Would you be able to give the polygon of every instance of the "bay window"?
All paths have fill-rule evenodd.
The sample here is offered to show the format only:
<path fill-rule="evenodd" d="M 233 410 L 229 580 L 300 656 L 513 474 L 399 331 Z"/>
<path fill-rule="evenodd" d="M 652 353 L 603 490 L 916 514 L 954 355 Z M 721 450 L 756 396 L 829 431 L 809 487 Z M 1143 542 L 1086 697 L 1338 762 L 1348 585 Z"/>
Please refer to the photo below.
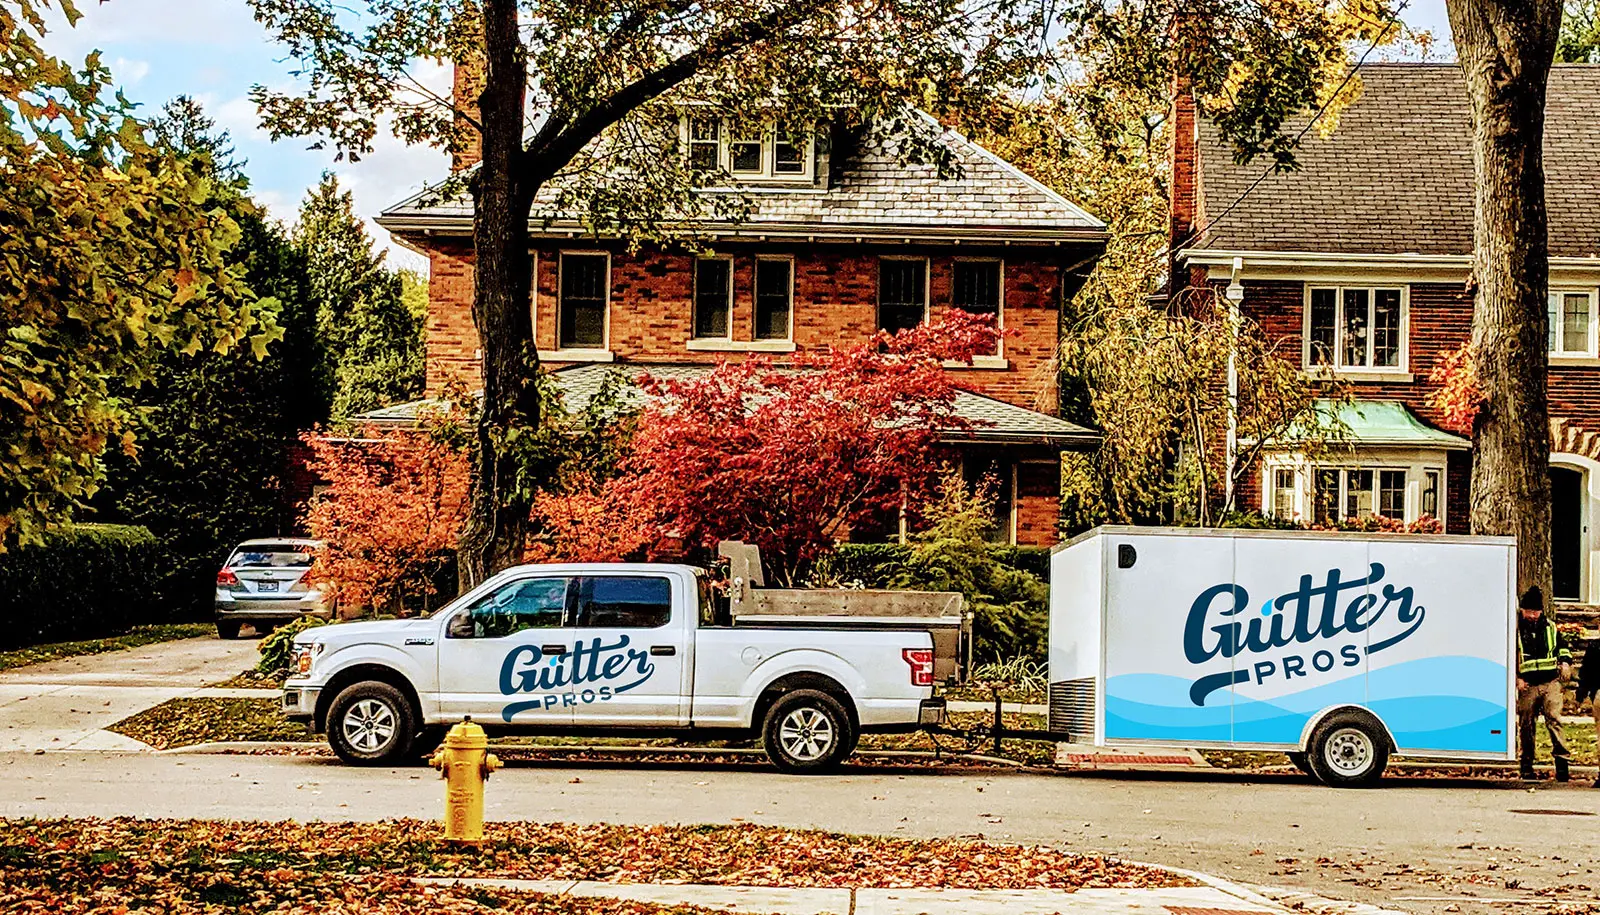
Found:
<path fill-rule="evenodd" d="M 1263 511 L 1277 518 L 1307 522 L 1322 527 L 1380 517 L 1407 524 L 1426 516 L 1442 522 L 1444 469 L 1424 464 L 1377 464 L 1369 466 L 1310 466 L 1298 463 L 1293 465 L 1269 465 L 1264 469 L 1262 501 Z"/>

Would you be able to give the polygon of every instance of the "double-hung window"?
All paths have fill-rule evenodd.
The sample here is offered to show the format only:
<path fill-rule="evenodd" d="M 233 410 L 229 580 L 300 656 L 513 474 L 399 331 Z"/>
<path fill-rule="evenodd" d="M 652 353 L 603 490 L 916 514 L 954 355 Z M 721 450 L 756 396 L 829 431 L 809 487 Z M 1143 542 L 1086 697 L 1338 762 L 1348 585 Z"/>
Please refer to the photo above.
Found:
<path fill-rule="evenodd" d="M 1306 324 L 1305 366 L 1310 367 L 1327 367 L 1339 370 L 1401 370 L 1405 364 L 1405 291 L 1399 287 L 1314 287 L 1309 290 Z"/>
<path fill-rule="evenodd" d="M 1551 356 L 1592 357 L 1597 356 L 1597 318 L 1595 290 L 1552 290 L 1549 294 L 1549 352 Z"/>
<path fill-rule="evenodd" d="M 793 271 L 793 261 L 787 258 L 758 258 L 755 263 L 754 290 L 755 321 L 754 334 L 756 340 L 788 340 L 791 334 Z"/>
<path fill-rule="evenodd" d="M 721 152 L 721 121 L 713 117 L 691 117 L 688 123 L 690 164 L 692 168 L 704 171 L 713 171 L 719 167 Z"/>
<path fill-rule="evenodd" d="M 973 314 L 989 317 L 997 329 L 1001 328 L 1002 290 L 1003 267 L 999 260 L 959 260 L 954 263 L 952 281 L 952 306 Z"/>
<path fill-rule="evenodd" d="M 694 337 L 699 338 L 729 338 L 730 317 L 732 298 L 732 259 L 725 257 L 709 257 L 696 260 L 694 318 Z"/>
<path fill-rule="evenodd" d="M 893 333 L 917 327 L 925 320 L 927 312 L 927 284 L 928 260 L 919 258 L 880 259 L 878 325 L 880 329 Z"/>
<path fill-rule="evenodd" d="M 563 349 L 598 349 L 605 347 L 606 313 L 609 297 L 609 255 L 605 253 L 563 253 L 560 258 L 558 329 L 558 345 Z"/>

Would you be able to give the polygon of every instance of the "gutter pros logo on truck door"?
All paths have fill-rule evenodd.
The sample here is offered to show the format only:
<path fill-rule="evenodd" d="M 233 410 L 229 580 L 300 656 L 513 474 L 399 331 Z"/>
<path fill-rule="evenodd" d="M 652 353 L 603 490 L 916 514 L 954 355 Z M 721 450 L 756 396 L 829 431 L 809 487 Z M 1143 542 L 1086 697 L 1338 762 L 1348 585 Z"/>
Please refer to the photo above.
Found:
<path fill-rule="evenodd" d="M 519 712 L 541 708 L 550 709 L 557 705 L 571 706 L 609 700 L 640 685 L 649 679 L 655 669 L 647 650 L 631 648 L 628 636 L 621 635 L 617 642 L 608 644 L 598 637 L 587 643 L 578 639 L 569 654 L 552 655 L 543 665 L 544 654 L 538 646 L 520 645 L 507 654 L 500 670 L 499 688 L 502 695 L 511 696 L 523 693 L 545 693 L 531 699 L 506 705 L 502 714 L 507 723 Z"/>
<path fill-rule="evenodd" d="M 1418 630 L 1426 614 L 1425 608 L 1413 603 L 1413 589 L 1384 584 L 1381 589 L 1381 605 L 1377 585 L 1385 573 L 1384 565 L 1371 562 L 1368 577 L 1343 581 L 1337 568 L 1327 571 L 1323 584 L 1313 587 L 1311 574 L 1301 576 L 1298 589 L 1262 603 L 1259 614 L 1245 621 L 1237 618 L 1252 604 L 1247 589 L 1235 583 L 1223 583 L 1204 590 L 1193 602 L 1185 624 L 1184 651 L 1188 662 L 1198 665 L 1219 656 L 1232 658 L 1272 653 L 1295 644 L 1308 644 L 1345 635 L 1355 636 L 1375 627 L 1392 608 L 1396 620 L 1407 628 L 1393 636 L 1367 645 L 1363 639 L 1340 646 L 1252 661 L 1231 671 L 1203 676 L 1193 682 L 1189 694 L 1194 705 L 1202 706 L 1209 695 L 1217 690 L 1254 680 L 1259 686 L 1278 676 L 1285 680 L 1308 676 L 1307 666 L 1318 672 L 1361 665 L 1363 655 L 1370 655 L 1404 641 Z M 1351 598 L 1340 611 L 1340 592 L 1367 589 Z"/>

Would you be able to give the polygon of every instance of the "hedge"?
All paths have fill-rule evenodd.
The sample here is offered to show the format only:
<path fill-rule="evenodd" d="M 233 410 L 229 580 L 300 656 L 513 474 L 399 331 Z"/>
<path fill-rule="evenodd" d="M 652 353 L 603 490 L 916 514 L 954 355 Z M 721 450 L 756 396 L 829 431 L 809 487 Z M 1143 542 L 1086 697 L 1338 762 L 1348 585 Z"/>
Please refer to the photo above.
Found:
<path fill-rule="evenodd" d="M 167 562 L 155 537 L 144 527 L 79 523 L 47 532 L 42 543 L 16 548 L 0 555 L 0 611 L 6 623 L 0 630 L 0 650 L 52 642 L 98 638 L 124 632 L 137 625 L 166 621 L 158 591 L 167 572 Z"/>
<path fill-rule="evenodd" d="M 842 544 L 818 563 L 821 578 L 848 586 L 857 583 L 866 588 L 919 587 L 963 590 L 974 615 L 974 657 L 978 662 L 1007 661 L 1021 656 L 1041 664 L 1045 661 L 1048 639 L 1047 585 L 1049 578 L 1049 548 L 999 545 L 987 548 L 989 562 L 958 560 L 951 565 L 963 570 L 954 581 L 940 579 L 945 571 L 938 556 L 925 568 L 915 569 L 911 566 L 912 547 L 898 544 Z"/>

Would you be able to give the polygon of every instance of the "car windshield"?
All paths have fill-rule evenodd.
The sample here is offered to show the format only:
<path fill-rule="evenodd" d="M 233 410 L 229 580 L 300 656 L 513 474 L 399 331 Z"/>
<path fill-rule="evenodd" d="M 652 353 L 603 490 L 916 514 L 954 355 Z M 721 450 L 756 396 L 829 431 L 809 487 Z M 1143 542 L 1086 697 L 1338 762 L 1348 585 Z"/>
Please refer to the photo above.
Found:
<path fill-rule="evenodd" d="M 294 544 L 285 543 L 253 545 L 239 548 L 228 562 L 229 568 L 301 568 L 310 566 L 314 560 L 315 547 L 307 544 Z"/>

